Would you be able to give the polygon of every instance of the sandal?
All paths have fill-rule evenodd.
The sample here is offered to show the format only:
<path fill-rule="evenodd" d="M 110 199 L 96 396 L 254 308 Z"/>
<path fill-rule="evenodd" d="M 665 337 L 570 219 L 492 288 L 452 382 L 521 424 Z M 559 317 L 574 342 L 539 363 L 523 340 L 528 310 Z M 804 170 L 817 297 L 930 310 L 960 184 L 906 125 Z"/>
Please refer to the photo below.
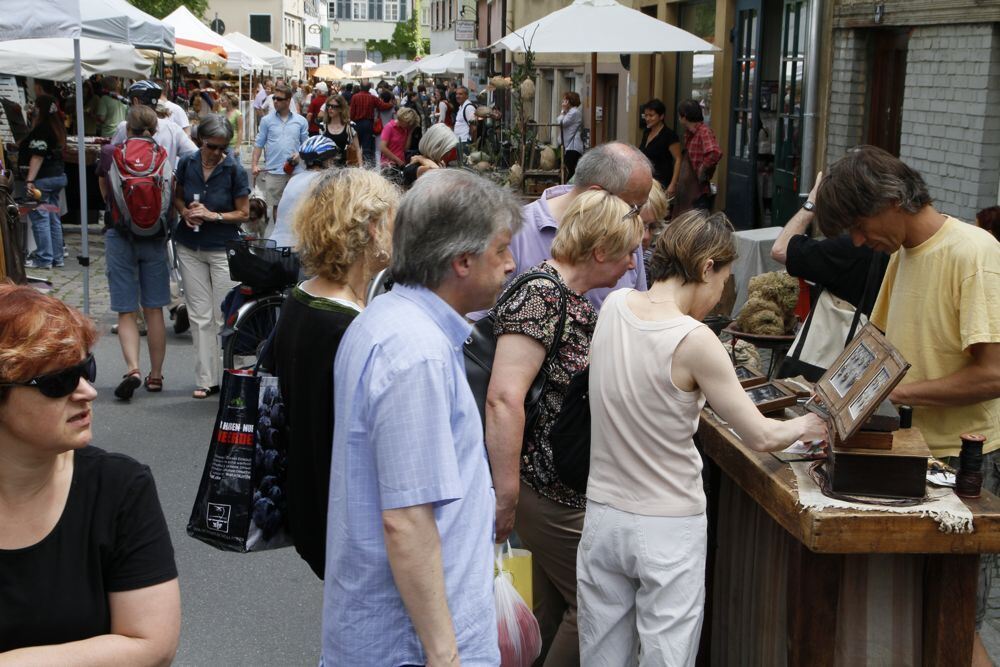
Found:
<path fill-rule="evenodd" d="M 130 400 L 134 392 L 142 383 L 141 374 L 139 369 L 131 369 L 124 375 L 122 380 L 114 391 L 114 395 L 119 399 L 125 401 Z"/>
<path fill-rule="evenodd" d="M 192 392 L 192 397 L 196 399 L 204 399 L 214 394 L 218 394 L 221 388 L 217 385 L 209 387 L 198 387 Z"/>
<path fill-rule="evenodd" d="M 151 393 L 157 393 L 162 391 L 163 385 L 163 376 L 157 378 L 147 375 L 144 381 L 144 386 L 147 391 Z"/>

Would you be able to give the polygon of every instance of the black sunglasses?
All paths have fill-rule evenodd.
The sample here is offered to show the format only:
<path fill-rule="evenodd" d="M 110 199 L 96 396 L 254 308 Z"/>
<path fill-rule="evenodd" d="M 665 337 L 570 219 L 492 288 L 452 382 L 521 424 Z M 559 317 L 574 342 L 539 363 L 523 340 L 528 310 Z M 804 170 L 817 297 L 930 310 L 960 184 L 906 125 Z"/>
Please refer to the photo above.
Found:
<path fill-rule="evenodd" d="M 224 144 L 220 145 L 208 143 L 203 143 L 203 147 L 211 151 L 224 151 L 228 146 Z"/>
<path fill-rule="evenodd" d="M 35 387 L 45 396 L 51 398 L 61 398 L 72 394 L 78 386 L 82 377 L 92 384 L 96 379 L 96 362 L 92 354 L 88 354 L 82 362 L 66 369 L 48 374 L 36 377 L 24 382 L 14 382 L 0 383 L 0 387 L 26 386 Z"/>
<path fill-rule="evenodd" d="M 273 97 L 274 101 L 286 102 L 290 99 L 287 97 L 279 97 L 275 96 Z"/>

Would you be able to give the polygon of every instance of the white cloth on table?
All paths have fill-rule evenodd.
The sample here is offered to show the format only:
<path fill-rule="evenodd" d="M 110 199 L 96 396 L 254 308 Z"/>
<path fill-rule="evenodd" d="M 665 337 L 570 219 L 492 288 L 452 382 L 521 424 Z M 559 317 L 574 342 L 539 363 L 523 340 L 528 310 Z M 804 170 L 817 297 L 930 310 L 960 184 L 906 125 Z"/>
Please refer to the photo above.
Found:
<path fill-rule="evenodd" d="M 735 318 L 746 302 L 748 297 L 748 284 L 751 278 L 762 273 L 784 270 L 783 266 L 772 258 L 770 254 L 773 245 L 781 231 L 782 227 L 768 227 L 757 229 L 745 230 L 734 233 L 737 249 L 738 257 L 733 265 L 732 274 L 735 280 L 736 298 L 731 316 Z"/>
<path fill-rule="evenodd" d="M 970 533 L 974 532 L 972 512 L 968 508 L 955 494 L 952 488 L 940 488 L 928 486 L 925 501 L 917 505 L 900 507 L 873 505 L 843 501 L 824 495 L 810 475 L 809 468 L 813 462 L 792 462 L 790 464 L 795 475 L 798 491 L 798 502 L 803 508 L 820 510 L 830 508 L 857 511 L 875 511 L 928 516 L 938 523 L 939 531 L 949 533 Z"/>

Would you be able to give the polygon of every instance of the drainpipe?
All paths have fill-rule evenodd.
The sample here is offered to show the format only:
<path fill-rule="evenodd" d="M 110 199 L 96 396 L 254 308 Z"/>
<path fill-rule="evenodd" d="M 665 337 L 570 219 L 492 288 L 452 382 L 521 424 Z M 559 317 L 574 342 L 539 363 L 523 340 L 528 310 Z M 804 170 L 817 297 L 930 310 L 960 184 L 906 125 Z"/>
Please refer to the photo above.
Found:
<path fill-rule="evenodd" d="M 809 38 L 806 59 L 806 87 L 804 99 L 805 108 L 803 118 L 802 155 L 800 163 L 799 194 L 800 198 L 805 199 L 812 188 L 817 170 L 816 163 L 816 144 L 817 112 L 819 93 L 820 28 L 823 9 L 823 0 L 811 0 L 809 8 Z"/>

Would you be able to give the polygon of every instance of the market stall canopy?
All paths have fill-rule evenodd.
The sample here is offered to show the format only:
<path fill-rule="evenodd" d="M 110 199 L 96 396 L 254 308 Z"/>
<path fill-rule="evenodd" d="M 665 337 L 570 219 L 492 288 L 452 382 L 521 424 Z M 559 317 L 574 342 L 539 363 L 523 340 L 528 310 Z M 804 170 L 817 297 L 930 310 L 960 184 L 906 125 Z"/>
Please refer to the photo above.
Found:
<path fill-rule="evenodd" d="M 466 62 L 477 58 L 476 54 L 462 49 L 457 49 L 446 53 L 426 56 L 400 72 L 404 76 L 411 76 L 416 74 L 439 75 L 447 74 L 460 75 L 466 72 Z"/>
<path fill-rule="evenodd" d="M 113 41 L 121 41 L 115 37 L 120 29 L 120 23 L 123 17 L 127 31 L 126 41 L 137 48 L 154 50 L 164 52 L 173 52 L 175 45 L 174 28 L 135 7 L 124 0 L 86 0 L 80 3 L 81 20 L 84 36 Z"/>
<path fill-rule="evenodd" d="M 247 70 L 264 71 L 271 71 L 271 65 L 253 55 L 229 40 L 213 31 L 189 10 L 185 6 L 181 6 L 164 18 L 164 22 L 176 28 L 176 42 L 195 48 L 214 51 L 227 57 L 227 69 L 231 71 Z"/>
<path fill-rule="evenodd" d="M 380 69 L 388 76 L 395 76 L 401 73 L 405 69 L 413 64 L 413 61 L 404 59 L 395 59 L 380 63 L 376 66 Z"/>
<path fill-rule="evenodd" d="M 70 39 L 81 36 L 80 3 L 61 0 L 37 0 L 36 2 L 11 4 L 0 15 L 0 41 L 5 41 L 38 38 L 66 37 Z M 119 24 L 121 33 L 125 32 L 125 23 L 123 19 Z"/>
<path fill-rule="evenodd" d="M 336 66 L 331 64 L 325 64 L 312 71 L 312 76 L 318 79 L 333 81 L 340 81 L 350 78 L 345 72 Z"/>
<path fill-rule="evenodd" d="M 47 38 L 5 41 L 0 42 L 0 72 L 64 82 L 74 81 L 74 53 L 73 40 L 68 38 Z M 147 77 L 153 63 L 146 59 L 132 46 L 84 37 L 80 39 L 80 60 L 82 75 L 86 77 L 96 74 L 135 78 Z"/>
<path fill-rule="evenodd" d="M 342 67 L 343 71 L 347 73 L 348 78 L 375 78 L 383 76 L 384 72 L 376 62 L 367 59 L 360 62 L 345 62 Z"/>
<path fill-rule="evenodd" d="M 611 0 L 575 0 L 572 4 L 512 32 L 493 44 L 491 48 L 519 52 L 530 50 L 537 53 L 613 53 L 704 52 L 719 51 L 717 47 L 686 31 Z"/>
<path fill-rule="evenodd" d="M 193 73 L 218 75 L 227 67 L 227 60 L 216 53 L 187 46 L 183 44 L 177 43 L 172 58 L 173 62 L 183 66 Z M 161 54 L 154 50 L 144 49 L 139 52 L 146 58 L 152 62 L 157 62 Z"/>
<path fill-rule="evenodd" d="M 269 64 L 273 69 L 288 72 L 294 71 L 294 63 L 292 59 L 269 47 L 239 32 L 229 32 L 224 35 L 225 38 L 240 48 L 244 49 L 252 55 Z"/>

